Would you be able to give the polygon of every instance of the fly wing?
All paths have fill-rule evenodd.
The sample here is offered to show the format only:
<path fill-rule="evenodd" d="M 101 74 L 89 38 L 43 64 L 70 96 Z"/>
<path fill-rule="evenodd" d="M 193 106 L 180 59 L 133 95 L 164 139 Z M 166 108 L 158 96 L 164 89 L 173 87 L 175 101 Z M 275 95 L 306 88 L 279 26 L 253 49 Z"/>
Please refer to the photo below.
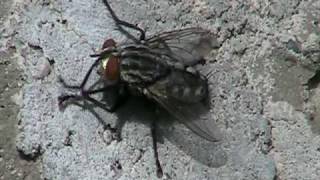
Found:
<path fill-rule="evenodd" d="M 169 55 L 173 56 L 172 60 L 175 60 L 181 62 L 185 65 L 192 65 L 196 64 L 200 61 L 202 61 L 207 54 L 212 50 L 221 46 L 217 39 L 216 35 L 207 30 L 200 28 L 186 28 L 188 29 L 177 30 L 161 33 L 146 40 L 146 44 L 151 48 L 158 51 L 165 52 Z"/>
<path fill-rule="evenodd" d="M 148 87 L 145 91 L 146 95 L 151 98 L 157 102 L 179 121 L 181 122 L 192 131 L 198 135 L 210 141 L 215 142 L 221 140 L 221 135 L 219 130 L 212 119 L 208 118 L 208 114 L 209 108 L 204 104 L 203 100 L 207 98 L 207 91 L 203 91 L 203 94 L 197 94 L 197 90 L 202 87 L 201 84 L 205 85 L 202 78 L 197 77 L 185 72 L 181 71 L 174 72 L 164 79 L 159 81 Z M 176 93 L 177 87 L 183 87 L 184 90 L 179 97 Z M 197 82 L 201 85 L 195 86 Z M 188 96 L 184 93 L 189 92 Z"/>

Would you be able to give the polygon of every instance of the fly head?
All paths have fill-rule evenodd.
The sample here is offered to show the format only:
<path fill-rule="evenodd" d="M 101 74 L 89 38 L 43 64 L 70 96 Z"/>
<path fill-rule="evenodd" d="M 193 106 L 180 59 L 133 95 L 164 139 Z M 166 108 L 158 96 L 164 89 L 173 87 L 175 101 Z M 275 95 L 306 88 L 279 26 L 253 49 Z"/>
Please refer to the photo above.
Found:
<path fill-rule="evenodd" d="M 98 71 L 102 79 L 111 82 L 116 82 L 119 80 L 120 70 L 120 60 L 119 56 L 114 55 L 111 53 L 106 53 L 99 58 L 101 58 L 101 62 L 100 67 Z M 103 43 L 102 48 L 102 50 L 106 50 L 116 48 L 116 42 L 112 39 L 108 39 Z"/>

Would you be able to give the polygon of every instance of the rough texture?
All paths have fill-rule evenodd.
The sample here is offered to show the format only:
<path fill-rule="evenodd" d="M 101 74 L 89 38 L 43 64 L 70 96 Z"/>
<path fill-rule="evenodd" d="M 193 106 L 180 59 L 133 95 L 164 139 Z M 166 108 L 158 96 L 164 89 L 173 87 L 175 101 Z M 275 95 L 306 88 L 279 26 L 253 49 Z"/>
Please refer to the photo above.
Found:
<path fill-rule="evenodd" d="M 320 114 L 318 104 L 319 62 L 320 58 L 319 15 L 320 1 L 283 0 L 275 2 L 258 0 L 241 2 L 217 0 L 147 1 L 128 1 L 116 0 L 109 2 L 120 18 L 138 25 L 147 31 L 149 35 L 159 32 L 188 27 L 200 26 L 218 34 L 222 46 L 218 51 L 212 53 L 206 66 L 213 72 L 209 80 L 212 105 L 212 111 L 207 117 L 216 122 L 224 137 L 220 143 L 209 143 L 193 134 L 182 125 L 163 123 L 160 129 L 159 157 L 164 171 L 164 179 L 267 179 L 316 179 L 320 176 L 319 163 L 319 146 Z M 26 82 L 21 91 L 23 97 L 19 117 L 19 134 L 17 138 L 17 149 L 26 157 L 39 160 L 41 164 L 42 177 L 48 179 L 156 179 L 156 174 L 149 126 L 152 119 L 156 116 L 144 101 L 131 100 L 116 113 L 110 114 L 96 107 L 86 106 L 87 108 L 71 105 L 64 111 L 60 111 L 57 105 L 57 96 L 66 91 L 57 80 L 58 75 L 62 76 L 68 83 L 79 84 L 93 60 L 88 56 L 101 46 L 104 40 L 111 37 L 118 41 L 122 41 L 126 38 L 115 29 L 113 21 L 100 0 L 92 1 L 81 0 L 65 1 L 60 0 L 54 1 L 47 0 L 43 1 L 14 2 L 12 13 L 8 18 L 2 31 L 1 39 L 4 51 L 13 46 L 17 52 L 17 62 L 24 71 Z M 121 127 L 122 141 L 113 140 L 111 128 L 105 128 L 105 124 L 117 125 Z"/>
<path fill-rule="evenodd" d="M 19 102 L 22 102 L 22 97 L 20 91 L 24 81 L 24 76 L 17 64 L 16 48 L 7 44 L 10 37 L 8 39 L 3 29 L 8 28 L 7 23 L 7 18 L 11 12 L 11 8 L 14 2 L 10 0 L 4 0 L 0 2 L 0 179 L 10 180 L 15 179 L 37 180 L 40 179 L 40 175 L 38 167 L 39 161 L 34 161 L 16 151 L 16 135 L 18 132 L 17 126 L 18 124 L 17 117 L 19 110 Z"/>

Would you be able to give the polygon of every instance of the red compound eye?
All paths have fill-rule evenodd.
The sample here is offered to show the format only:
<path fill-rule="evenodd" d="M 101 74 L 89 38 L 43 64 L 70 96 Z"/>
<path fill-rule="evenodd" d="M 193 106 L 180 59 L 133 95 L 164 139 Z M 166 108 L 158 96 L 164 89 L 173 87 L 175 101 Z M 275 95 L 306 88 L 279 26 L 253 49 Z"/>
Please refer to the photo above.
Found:
<path fill-rule="evenodd" d="M 116 42 L 112 39 L 107 39 L 103 44 L 102 49 L 110 48 L 111 47 L 115 47 L 116 46 Z"/>
<path fill-rule="evenodd" d="M 104 74 L 106 79 L 108 80 L 115 81 L 113 80 L 118 80 L 119 78 L 120 70 L 119 57 L 114 56 L 110 56 L 108 60 L 107 64 L 105 68 L 105 72 Z"/>

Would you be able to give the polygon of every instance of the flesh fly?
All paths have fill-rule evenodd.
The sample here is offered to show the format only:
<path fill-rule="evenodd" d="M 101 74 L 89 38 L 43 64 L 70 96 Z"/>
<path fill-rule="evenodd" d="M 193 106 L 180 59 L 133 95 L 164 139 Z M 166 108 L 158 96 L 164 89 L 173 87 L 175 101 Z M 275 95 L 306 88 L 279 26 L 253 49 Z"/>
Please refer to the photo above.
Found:
<path fill-rule="evenodd" d="M 111 106 L 93 98 L 91 95 L 98 93 L 104 92 L 112 87 L 116 87 L 130 95 L 137 96 L 144 96 L 164 108 L 179 121 L 196 134 L 209 141 L 215 142 L 219 140 L 216 135 L 218 131 L 213 125 L 200 118 L 201 114 L 209 111 L 206 102 L 209 98 L 207 77 L 201 74 L 195 67 L 206 63 L 205 56 L 212 50 L 221 46 L 217 41 L 216 36 L 209 31 L 201 28 L 190 28 L 165 32 L 146 38 L 145 31 L 138 27 L 125 21 L 120 20 L 114 13 L 107 0 L 103 0 L 118 29 L 127 36 L 130 42 L 117 44 L 112 38 L 105 41 L 100 51 L 90 56 L 97 58 L 90 68 L 80 86 L 70 86 L 63 82 L 64 86 L 68 88 L 80 89 L 81 95 L 62 95 L 58 98 L 60 106 L 66 101 L 71 99 L 76 100 L 80 99 L 89 101 L 98 106 L 110 112 L 115 111 L 124 101 L 119 101 Z M 84 88 L 90 75 L 95 67 L 99 67 L 100 76 L 103 81 L 113 82 L 101 88 L 90 90 Z M 162 177 L 162 170 L 158 158 L 155 125 L 156 121 L 153 121 L 151 131 L 152 131 L 154 152 L 157 168 L 157 175 Z M 132 28 L 140 32 L 140 37 L 136 38 L 123 28 Z"/>

